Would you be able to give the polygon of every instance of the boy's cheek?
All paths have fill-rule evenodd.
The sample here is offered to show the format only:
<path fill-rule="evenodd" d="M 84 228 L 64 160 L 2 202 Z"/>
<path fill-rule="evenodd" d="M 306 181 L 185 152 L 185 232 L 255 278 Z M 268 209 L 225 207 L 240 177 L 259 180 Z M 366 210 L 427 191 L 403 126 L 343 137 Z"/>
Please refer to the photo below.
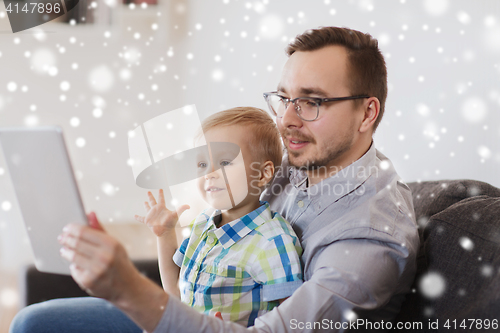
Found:
<path fill-rule="evenodd" d="M 254 179 L 250 181 L 249 188 L 249 194 L 254 195 L 260 195 L 260 189 L 258 185 L 259 185 L 259 179 Z"/>

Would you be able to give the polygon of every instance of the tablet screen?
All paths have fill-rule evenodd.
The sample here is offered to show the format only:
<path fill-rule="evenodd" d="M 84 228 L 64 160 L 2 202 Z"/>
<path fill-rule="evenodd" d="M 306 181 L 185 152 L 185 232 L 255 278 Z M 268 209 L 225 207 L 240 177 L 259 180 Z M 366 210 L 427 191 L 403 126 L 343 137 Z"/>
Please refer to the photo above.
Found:
<path fill-rule="evenodd" d="M 57 240 L 57 236 L 61 233 L 64 226 L 69 223 L 87 224 L 87 219 L 75 179 L 65 144 L 61 128 L 57 127 L 42 127 L 38 128 L 0 128 L 0 143 L 16 195 L 18 204 L 23 218 L 35 259 L 35 265 L 39 271 L 61 274 L 70 274 L 69 263 L 61 257 L 59 253 L 60 245 Z"/>

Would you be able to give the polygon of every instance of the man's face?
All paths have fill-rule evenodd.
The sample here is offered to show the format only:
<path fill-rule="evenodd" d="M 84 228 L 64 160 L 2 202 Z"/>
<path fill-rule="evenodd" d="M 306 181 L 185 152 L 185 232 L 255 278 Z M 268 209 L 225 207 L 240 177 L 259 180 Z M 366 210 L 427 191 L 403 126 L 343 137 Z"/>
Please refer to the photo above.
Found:
<path fill-rule="evenodd" d="M 322 166 L 340 165 L 349 154 L 350 149 L 356 141 L 358 129 L 363 117 L 362 107 L 355 111 L 353 100 L 330 102 L 322 104 L 317 120 L 308 122 L 300 119 L 295 112 L 293 104 L 290 103 L 282 118 L 277 118 L 277 125 L 287 150 L 290 164 L 297 167 L 304 167 L 311 169 Z M 347 51 L 341 46 L 328 46 L 318 50 L 293 53 L 289 58 L 283 70 L 281 79 L 278 89 L 279 94 L 287 98 L 306 97 L 314 97 L 327 98 L 351 96 L 348 85 Z"/>

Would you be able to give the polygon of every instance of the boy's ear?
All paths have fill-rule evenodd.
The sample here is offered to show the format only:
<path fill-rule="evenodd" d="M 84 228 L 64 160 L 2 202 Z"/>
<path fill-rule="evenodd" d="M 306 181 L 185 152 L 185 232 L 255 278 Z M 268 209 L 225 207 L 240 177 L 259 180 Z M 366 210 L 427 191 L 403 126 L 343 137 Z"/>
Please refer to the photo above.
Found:
<path fill-rule="evenodd" d="M 262 187 L 269 183 L 272 179 L 275 171 L 274 164 L 272 161 L 267 161 L 262 164 L 261 171 L 261 176 L 259 180 L 258 185 L 260 187 Z"/>

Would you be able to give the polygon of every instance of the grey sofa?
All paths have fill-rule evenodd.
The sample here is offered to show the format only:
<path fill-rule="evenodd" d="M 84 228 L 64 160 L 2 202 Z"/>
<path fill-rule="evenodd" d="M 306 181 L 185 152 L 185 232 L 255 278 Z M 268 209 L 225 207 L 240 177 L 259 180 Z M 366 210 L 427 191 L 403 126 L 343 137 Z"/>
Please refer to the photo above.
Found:
<path fill-rule="evenodd" d="M 464 328 L 443 327 L 447 320 L 451 320 L 476 319 L 500 320 L 500 190 L 486 183 L 472 180 L 443 180 L 441 181 L 417 182 L 408 184 L 412 191 L 416 217 L 419 227 L 421 245 L 417 261 L 417 273 L 412 292 L 408 295 L 396 320 L 400 322 L 422 322 L 423 328 L 415 331 L 437 331 L 428 328 L 428 322 L 439 321 L 439 331 L 448 332 L 459 331 L 466 332 L 475 331 L 473 327 Z M 26 305 L 54 298 L 82 296 L 86 295 L 74 282 L 70 277 L 40 273 L 32 267 L 24 273 L 22 284 L 25 290 L 24 303 Z M 429 272 L 440 277 L 445 290 L 437 297 L 426 297 L 422 292 L 422 280 Z M 160 284 L 157 262 L 153 261 L 135 262 L 140 271 Z"/>
<path fill-rule="evenodd" d="M 496 329 L 481 327 L 476 319 L 489 320 L 490 326 L 493 320 L 500 322 L 500 189 L 483 182 L 471 180 L 444 180 L 408 184 L 411 188 L 421 244 L 417 260 L 417 274 L 413 288 L 413 292 L 408 295 L 396 320 L 406 322 L 420 322 L 424 324 L 421 332 L 437 332 L 428 327 L 429 322 L 439 322 L 438 331 L 453 332 L 499 331 L 500 323 Z M 439 275 L 444 283 L 444 292 L 438 297 L 432 298 L 423 296 L 421 281 L 430 273 Z M 450 326 L 444 327 L 447 321 Z M 465 328 L 459 326 L 466 323 Z"/>

